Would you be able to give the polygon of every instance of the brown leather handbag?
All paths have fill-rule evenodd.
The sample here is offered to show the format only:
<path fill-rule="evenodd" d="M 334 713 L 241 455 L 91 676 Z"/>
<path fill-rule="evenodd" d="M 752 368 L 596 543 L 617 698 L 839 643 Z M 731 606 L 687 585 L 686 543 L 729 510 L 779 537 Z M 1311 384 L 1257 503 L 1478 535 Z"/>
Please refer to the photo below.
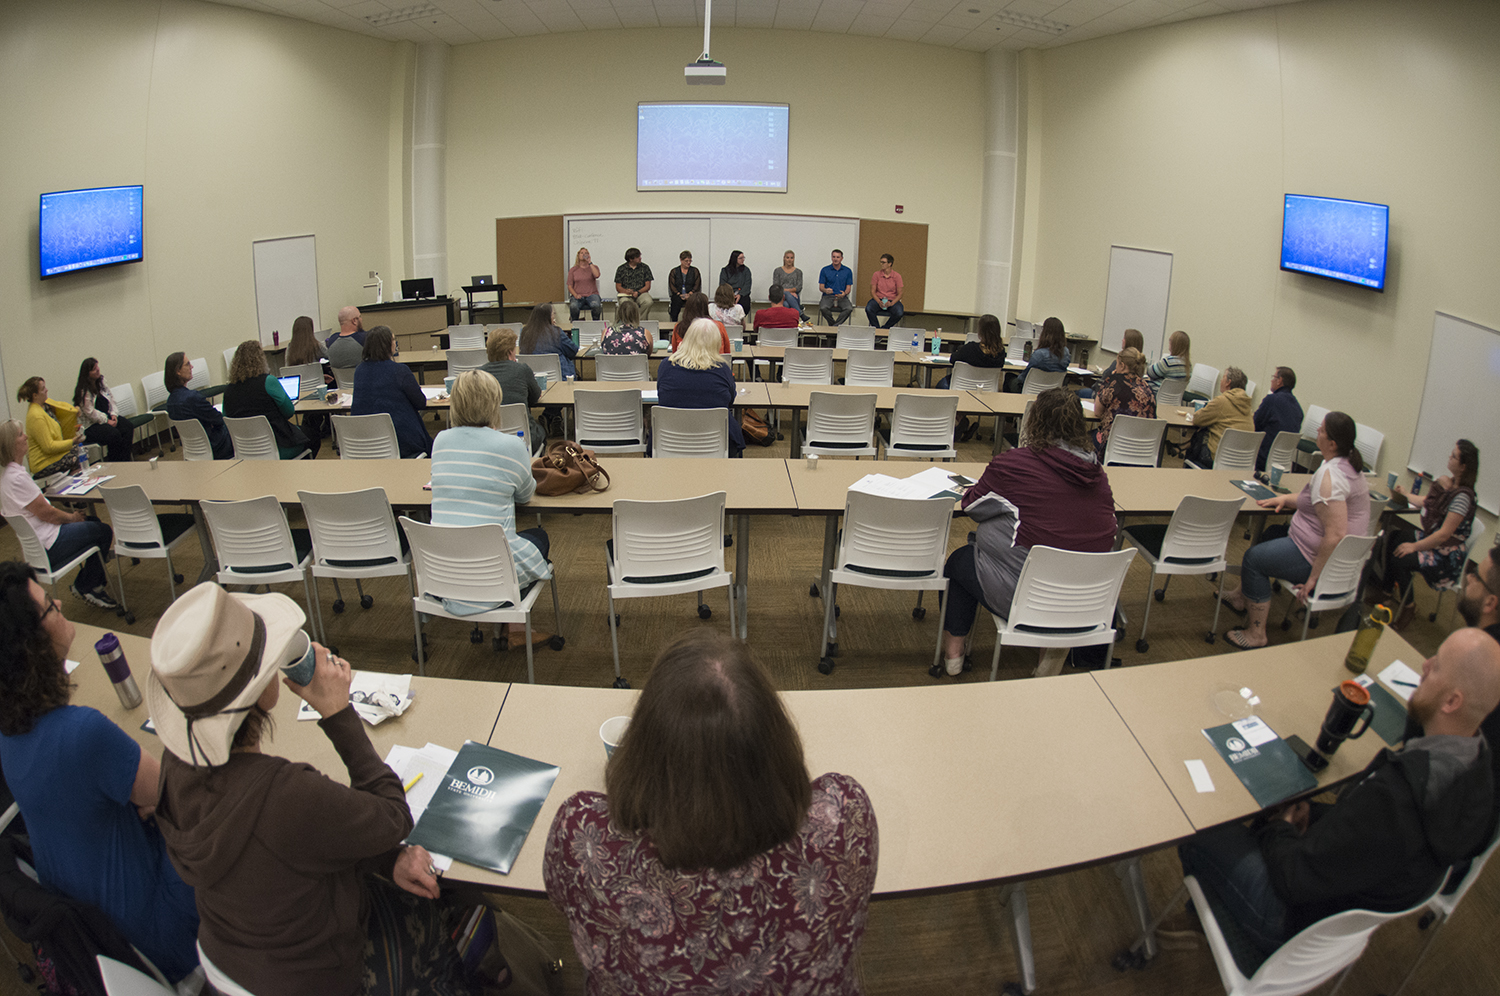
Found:
<path fill-rule="evenodd" d="M 606 491 L 610 484 L 610 476 L 598 463 L 592 450 L 588 450 L 569 440 L 556 440 L 550 443 L 543 455 L 532 461 L 532 474 L 536 482 L 536 493 L 545 496 L 557 496 L 576 493 L 581 494 Z"/>

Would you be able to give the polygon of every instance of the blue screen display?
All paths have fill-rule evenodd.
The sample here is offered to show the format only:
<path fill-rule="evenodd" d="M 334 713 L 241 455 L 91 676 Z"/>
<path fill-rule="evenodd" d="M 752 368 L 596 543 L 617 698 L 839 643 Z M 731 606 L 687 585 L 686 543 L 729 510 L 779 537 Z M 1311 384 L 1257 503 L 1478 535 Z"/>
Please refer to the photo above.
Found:
<path fill-rule="evenodd" d="M 769 104 L 728 104 L 706 103 L 659 104 L 638 104 L 638 190 L 696 189 L 701 190 L 739 190 L 785 193 L 788 184 L 789 106 Z"/>
<path fill-rule="evenodd" d="M 1387 205 L 1322 197 L 1286 194 L 1280 269 L 1329 278 L 1379 290 L 1384 289 L 1387 253 L 1389 209 Z"/>
<path fill-rule="evenodd" d="M 39 244 L 40 274 L 43 279 L 74 271 L 142 260 L 143 247 L 143 187 L 138 185 L 45 193 L 41 195 L 39 217 Z"/>

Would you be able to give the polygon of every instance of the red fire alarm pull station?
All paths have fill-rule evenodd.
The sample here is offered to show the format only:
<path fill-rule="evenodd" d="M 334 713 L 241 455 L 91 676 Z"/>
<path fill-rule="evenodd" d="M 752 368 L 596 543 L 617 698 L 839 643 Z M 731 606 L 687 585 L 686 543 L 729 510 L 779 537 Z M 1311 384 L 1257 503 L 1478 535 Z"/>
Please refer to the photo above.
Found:
<path fill-rule="evenodd" d="M 895 213 L 900 214 L 904 212 L 904 206 L 899 204 L 895 206 Z"/>

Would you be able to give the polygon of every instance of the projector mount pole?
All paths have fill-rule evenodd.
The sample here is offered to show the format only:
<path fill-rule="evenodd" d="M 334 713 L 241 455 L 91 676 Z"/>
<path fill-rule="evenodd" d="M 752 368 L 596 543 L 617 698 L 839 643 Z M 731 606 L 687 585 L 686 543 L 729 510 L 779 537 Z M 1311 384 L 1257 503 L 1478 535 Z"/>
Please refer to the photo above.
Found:
<path fill-rule="evenodd" d="M 704 40 L 703 51 L 700 61 L 705 62 L 711 61 L 710 52 L 710 36 L 711 20 L 712 0 L 705 0 Z"/>

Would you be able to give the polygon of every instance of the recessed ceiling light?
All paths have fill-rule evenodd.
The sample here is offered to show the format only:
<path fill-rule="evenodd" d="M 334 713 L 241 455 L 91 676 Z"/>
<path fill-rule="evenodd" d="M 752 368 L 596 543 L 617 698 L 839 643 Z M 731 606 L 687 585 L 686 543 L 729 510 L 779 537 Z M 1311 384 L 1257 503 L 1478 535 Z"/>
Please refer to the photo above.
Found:
<path fill-rule="evenodd" d="M 1069 30 L 1071 26 L 1067 24 L 1028 15 L 1007 9 L 1002 10 L 995 14 L 995 19 L 1014 26 L 1026 28 L 1052 34 L 1059 35 Z"/>
<path fill-rule="evenodd" d="M 362 18 L 373 26 L 385 26 L 390 24 L 416 20 L 440 12 L 431 2 L 419 5 L 388 11 L 382 14 L 366 16 Z"/>

